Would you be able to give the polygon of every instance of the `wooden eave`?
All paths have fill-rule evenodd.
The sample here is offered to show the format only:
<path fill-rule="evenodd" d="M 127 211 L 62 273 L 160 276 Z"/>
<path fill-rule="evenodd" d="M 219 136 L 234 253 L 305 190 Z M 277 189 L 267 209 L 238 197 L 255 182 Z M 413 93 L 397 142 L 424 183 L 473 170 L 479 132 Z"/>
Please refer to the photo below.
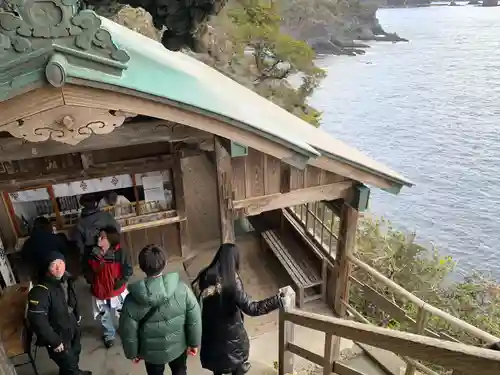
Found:
<path fill-rule="evenodd" d="M 93 108 L 103 110 L 125 111 L 185 125 L 205 133 L 219 136 L 255 149 L 300 169 L 310 165 L 348 178 L 365 184 L 392 191 L 399 191 L 404 183 L 345 162 L 323 155 L 312 155 L 291 145 L 285 144 L 282 140 L 258 133 L 253 129 L 237 124 L 233 121 L 195 108 L 188 108 L 185 104 L 177 103 L 158 97 L 144 94 L 139 92 L 87 81 L 75 80 L 74 84 L 68 84 L 60 88 L 47 86 L 42 88 L 38 88 L 8 100 L 0 103 L 0 129 L 7 124 L 62 106 L 81 107 Z M 64 153 L 65 148 L 69 152 L 87 151 L 93 149 L 105 148 L 106 142 L 98 142 L 99 146 L 94 145 L 95 141 L 89 142 L 85 141 L 74 146 L 62 145 L 53 148 L 51 152 Z M 0 160 L 8 160 L 7 149 L 0 148 Z M 113 138 L 113 132 L 108 135 L 100 135 L 99 137 Z M 147 143 L 150 138 L 135 143 Z"/>

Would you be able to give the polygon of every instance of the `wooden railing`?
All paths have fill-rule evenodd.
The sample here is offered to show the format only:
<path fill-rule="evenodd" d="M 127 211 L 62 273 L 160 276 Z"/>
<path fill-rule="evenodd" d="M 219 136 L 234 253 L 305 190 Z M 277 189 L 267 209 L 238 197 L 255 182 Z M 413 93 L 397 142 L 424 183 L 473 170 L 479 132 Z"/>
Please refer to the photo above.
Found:
<path fill-rule="evenodd" d="M 422 300 L 359 259 L 351 252 L 346 254 L 347 262 L 337 262 L 335 258 L 336 254 L 335 248 L 340 234 L 335 232 L 343 229 L 339 221 L 338 214 L 331 205 L 327 207 L 323 202 L 318 202 L 288 209 L 302 226 L 309 237 L 330 261 L 335 274 L 344 265 L 350 270 L 354 269 L 358 275 L 370 280 L 370 284 L 359 280 L 350 273 L 347 284 L 345 288 L 348 292 L 340 297 L 340 303 L 353 319 L 366 324 L 387 325 L 388 321 L 376 321 L 358 311 L 350 300 L 355 296 L 372 305 L 382 312 L 384 316 L 399 322 L 406 323 L 399 329 L 407 329 L 412 333 L 451 342 L 460 343 L 460 336 L 467 337 L 467 342 L 479 345 L 489 344 L 500 341 L 500 339 Z M 407 363 L 405 375 L 414 375 L 416 370 L 429 375 L 438 375 L 436 371 L 415 360 L 420 358 L 413 356 L 407 357 L 401 356 Z M 439 331 L 428 325 L 431 317 L 442 319 L 448 325 L 448 329 Z M 405 301 L 405 307 L 412 303 L 416 309 L 416 313 L 410 314 L 402 307 L 398 305 L 398 301 Z M 454 337 L 451 333 L 452 329 L 461 334 Z M 432 362 L 430 357 L 424 357 L 423 360 Z M 356 293 L 349 293 L 350 289 L 355 289 Z M 344 318 L 343 313 L 335 312 Z M 439 360 L 434 362 L 439 365 Z M 392 296 L 398 298 L 391 298 L 387 296 Z"/>
<path fill-rule="evenodd" d="M 418 310 L 416 320 L 409 316 L 406 311 L 377 291 L 352 277 L 349 279 L 363 290 L 364 297 L 379 308 L 396 319 L 408 322 L 413 328 L 414 333 L 434 338 L 458 343 L 460 341 L 445 332 L 435 332 L 427 327 L 427 322 L 431 316 L 439 317 L 455 328 L 470 335 L 485 344 L 490 344 L 500 341 L 500 339 L 454 316 L 422 300 L 382 274 L 357 258 L 351 254 L 348 257 L 350 262 L 354 265 L 367 273 L 374 279 L 385 286 L 389 290 L 393 293 L 416 305 Z M 405 375 L 413 375 L 416 369 L 424 373 L 431 375 L 436 375 L 437 372 L 424 365 L 409 358 L 403 357 L 407 364 Z M 351 315 L 357 320 L 364 323 L 372 323 L 358 311 L 347 301 L 342 301 Z"/>
<path fill-rule="evenodd" d="M 279 375 L 292 374 L 294 370 L 294 363 L 293 356 L 297 355 L 323 367 L 323 374 L 328 375 L 333 373 L 340 375 L 367 375 L 340 362 L 339 350 L 341 338 L 347 339 L 362 343 L 393 352 L 403 357 L 426 361 L 453 370 L 454 374 L 467 375 L 500 375 L 500 352 L 411 333 L 403 332 L 338 318 L 329 317 L 300 310 L 290 308 L 280 311 L 279 322 Z M 325 333 L 324 353 L 322 356 L 303 347 L 293 341 L 294 324 Z"/>

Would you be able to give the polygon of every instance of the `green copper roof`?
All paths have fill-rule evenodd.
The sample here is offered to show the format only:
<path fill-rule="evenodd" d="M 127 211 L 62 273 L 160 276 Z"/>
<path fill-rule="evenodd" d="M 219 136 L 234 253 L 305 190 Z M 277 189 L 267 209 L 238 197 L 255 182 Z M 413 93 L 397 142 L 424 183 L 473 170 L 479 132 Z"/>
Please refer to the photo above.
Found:
<path fill-rule="evenodd" d="M 102 18 L 102 27 L 111 33 L 115 44 L 118 48 L 126 50 L 130 57 L 127 68 L 120 76 L 105 74 L 101 72 L 76 66 L 69 65 L 67 71 L 69 77 L 79 78 L 118 86 L 166 98 L 173 101 L 189 105 L 215 114 L 224 116 L 272 136 L 292 147 L 300 153 L 310 157 L 315 157 L 320 155 L 315 149 L 297 137 L 289 137 L 284 129 L 276 126 L 276 122 L 272 119 L 259 114 L 261 103 L 246 102 L 239 99 L 238 92 L 242 90 L 250 91 L 195 59 L 180 52 L 172 52 L 156 41 L 152 40 L 107 19 Z"/>
<path fill-rule="evenodd" d="M 127 70 L 122 73 L 122 78 L 107 77 L 109 83 L 165 97 L 219 114 L 249 125 L 255 129 L 282 139 L 288 143 L 302 148 L 316 155 L 325 155 L 353 165 L 391 180 L 401 185 L 411 186 L 413 183 L 387 167 L 366 156 L 357 150 L 334 138 L 320 128 L 316 128 L 212 68 L 185 54 L 166 50 L 161 44 L 113 22 L 103 18 L 101 26 L 110 32 L 117 46 L 127 51 L 131 57 Z"/>
<path fill-rule="evenodd" d="M 0 12 L 0 101 L 5 100 L 36 84 L 48 81 L 56 87 L 77 78 L 125 88 L 164 98 L 227 118 L 236 126 L 240 126 L 281 143 L 307 158 L 321 155 L 347 163 L 387 179 L 398 185 L 413 185 L 410 181 L 355 149 L 344 144 L 322 130 L 312 126 L 243 86 L 197 60 L 180 52 L 169 51 L 161 44 L 87 10 L 76 13 L 76 0 L 30 0 L 38 7 L 37 12 L 25 12 L 25 7 L 20 7 L 25 0 L 7 0 L 19 14 L 21 18 L 10 13 Z"/>

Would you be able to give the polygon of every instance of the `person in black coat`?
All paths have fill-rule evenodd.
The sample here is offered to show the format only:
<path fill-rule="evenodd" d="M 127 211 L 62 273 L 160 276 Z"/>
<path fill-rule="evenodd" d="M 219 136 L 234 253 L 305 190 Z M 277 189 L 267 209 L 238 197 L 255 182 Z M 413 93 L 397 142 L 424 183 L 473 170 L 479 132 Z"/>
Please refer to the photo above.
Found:
<path fill-rule="evenodd" d="M 78 221 L 70 234 L 70 239 L 78 249 L 82 258 L 91 252 L 97 244 L 97 241 L 101 228 L 112 226 L 120 233 L 120 225 L 110 212 L 102 211 L 97 205 L 96 197 L 91 194 L 85 194 L 80 199 L 80 205 L 83 207 Z"/>
<path fill-rule="evenodd" d="M 216 375 L 232 373 L 234 375 L 241 375 L 246 372 L 250 346 L 249 339 L 243 323 L 243 314 L 251 316 L 258 316 L 267 314 L 283 306 L 282 298 L 279 294 L 260 301 L 254 301 L 246 294 L 239 273 L 239 251 L 235 245 L 226 243 L 220 247 L 211 264 L 201 272 L 193 282 L 193 288 L 198 289 L 200 302 L 202 309 L 202 339 L 200 356 L 202 367 L 211 371 Z"/>
<path fill-rule="evenodd" d="M 30 330 L 36 334 L 37 340 L 36 345 L 46 347 L 50 358 L 59 366 L 59 375 L 91 375 L 91 371 L 82 371 L 79 367 L 79 358 L 81 350 L 79 325 L 81 317 L 79 312 L 77 299 L 72 280 L 66 271 L 64 257 L 60 252 L 51 252 L 43 259 L 46 273 L 30 291 L 28 297 L 28 305 L 27 318 Z"/>
<path fill-rule="evenodd" d="M 67 244 L 62 238 L 54 234 L 51 223 L 46 217 L 40 216 L 35 219 L 33 223 L 33 228 L 30 236 L 23 245 L 21 252 L 21 256 L 23 260 L 28 266 L 31 280 L 36 281 L 40 275 L 44 275 L 48 271 L 44 267 L 44 258 L 52 251 L 65 254 L 67 250 Z"/>

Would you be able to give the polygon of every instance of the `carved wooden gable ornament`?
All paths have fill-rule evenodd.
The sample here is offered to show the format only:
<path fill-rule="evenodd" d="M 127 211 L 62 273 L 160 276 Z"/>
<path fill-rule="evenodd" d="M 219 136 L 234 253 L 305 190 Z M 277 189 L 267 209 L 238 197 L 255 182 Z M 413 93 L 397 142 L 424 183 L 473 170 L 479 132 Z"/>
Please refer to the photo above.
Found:
<path fill-rule="evenodd" d="M 83 67 L 99 71 L 105 74 L 121 75 L 122 71 L 127 68 L 129 57 L 126 51 L 120 49 L 113 43 L 110 33 L 101 27 L 101 19 L 91 10 L 80 10 L 80 2 L 76 0 L 4 0 L 0 8 L 0 101 L 8 99 L 38 83 L 46 81 L 57 87 L 64 85 L 68 69 L 72 66 Z"/>
<path fill-rule="evenodd" d="M 15 137 L 24 139 L 30 142 L 42 142 L 51 139 L 65 144 L 75 145 L 92 135 L 108 134 L 123 124 L 127 117 L 134 117 L 135 114 L 128 113 L 121 111 L 111 111 L 100 109 L 84 107 L 70 106 L 65 105 L 41 112 L 7 124 L 0 126 L 0 131 L 6 131 Z"/>

